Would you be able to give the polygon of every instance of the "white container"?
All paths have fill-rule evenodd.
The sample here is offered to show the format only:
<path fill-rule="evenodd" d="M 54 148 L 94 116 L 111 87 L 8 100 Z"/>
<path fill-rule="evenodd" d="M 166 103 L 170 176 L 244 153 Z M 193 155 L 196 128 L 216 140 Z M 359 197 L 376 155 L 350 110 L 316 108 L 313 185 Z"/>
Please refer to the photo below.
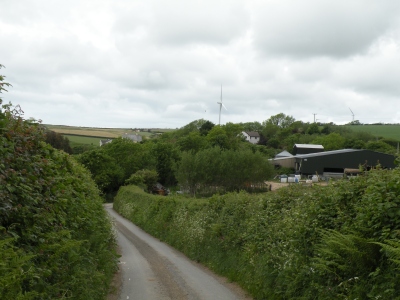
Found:
<path fill-rule="evenodd" d="M 300 181 L 301 177 L 301 175 L 295 175 L 295 178 L 299 179 L 297 180 Z"/>
<path fill-rule="evenodd" d="M 285 177 L 286 178 L 281 178 L 281 183 L 286 183 L 287 182 L 287 178 Z"/>
<path fill-rule="evenodd" d="M 295 177 L 288 177 L 288 182 L 290 183 L 294 183 L 295 181 Z"/>
<path fill-rule="evenodd" d="M 314 175 L 313 177 L 312 175 L 312 182 L 318 182 L 318 176 Z"/>

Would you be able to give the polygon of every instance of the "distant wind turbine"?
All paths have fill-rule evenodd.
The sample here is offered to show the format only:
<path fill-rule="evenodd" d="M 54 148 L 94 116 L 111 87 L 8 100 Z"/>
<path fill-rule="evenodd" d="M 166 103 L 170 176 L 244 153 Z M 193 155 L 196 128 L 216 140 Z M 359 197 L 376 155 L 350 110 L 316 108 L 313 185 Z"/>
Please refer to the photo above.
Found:
<path fill-rule="evenodd" d="M 351 111 L 352 116 L 352 120 L 354 123 L 354 118 L 355 116 L 352 110 L 349 108 L 350 112 Z"/>
<path fill-rule="evenodd" d="M 221 114 L 222 108 L 223 106 L 226 111 L 227 109 L 223 103 L 222 100 L 222 84 L 221 86 L 221 98 L 220 102 L 218 102 L 216 103 L 220 105 L 219 116 L 219 124 L 220 126 L 221 118 Z"/>

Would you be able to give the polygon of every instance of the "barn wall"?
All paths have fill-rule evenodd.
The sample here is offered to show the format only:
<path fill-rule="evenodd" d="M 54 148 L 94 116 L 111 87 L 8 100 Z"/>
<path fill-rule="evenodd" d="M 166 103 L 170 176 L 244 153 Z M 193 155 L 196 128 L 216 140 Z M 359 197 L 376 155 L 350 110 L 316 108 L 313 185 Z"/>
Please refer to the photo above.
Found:
<path fill-rule="evenodd" d="M 371 166 L 376 166 L 378 162 L 385 168 L 395 168 L 394 161 L 395 157 L 392 155 L 381 153 L 376 152 L 368 150 L 360 150 L 362 151 L 349 152 L 337 153 L 330 155 L 326 155 L 316 156 L 304 158 L 299 158 L 295 159 L 300 163 L 301 160 L 301 173 L 306 174 L 315 174 L 316 171 L 318 174 L 322 174 L 326 168 L 340 170 L 338 169 L 351 168 L 359 168 L 359 166 L 366 163 Z"/>

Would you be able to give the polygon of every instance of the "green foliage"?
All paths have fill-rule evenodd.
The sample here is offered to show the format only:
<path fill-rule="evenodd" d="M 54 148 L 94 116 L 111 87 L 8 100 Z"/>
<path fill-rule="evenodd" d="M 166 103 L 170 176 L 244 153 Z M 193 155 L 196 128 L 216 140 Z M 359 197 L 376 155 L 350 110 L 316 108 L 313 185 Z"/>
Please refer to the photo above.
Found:
<path fill-rule="evenodd" d="M 130 178 L 125 181 L 126 186 L 127 185 L 132 185 L 143 186 L 147 191 L 151 191 L 152 186 L 156 184 L 158 180 L 158 175 L 156 171 L 154 170 L 147 170 L 146 169 L 138 171 L 130 176 Z"/>
<path fill-rule="evenodd" d="M 181 137 L 177 142 L 177 146 L 179 147 L 180 151 L 194 151 L 196 152 L 206 148 L 208 145 L 206 138 L 201 134 L 198 132 L 190 132 L 187 136 Z"/>
<path fill-rule="evenodd" d="M 365 149 L 366 147 L 366 143 L 363 141 L 359 139 L 358 140 L 352 139 L 347 139 L 344 144 L 344 148 L 349 149 Z"/>
<path fill-rule="evenodd" d="M 212 147 L 218 147 L 222 149 L 230 149 L 229 139 L 227 134 L 225 130 L 219 125 L 218 126 L 214 126 L 209 132 L 207 136 L 208 141 Z"/>
<path fill-rule="evenodd" d="M 32 121 L 25 121 L 19 108 L 14 108 L 7 104 L 4 108 L 4 121 L 1 125 L 0 147 L 0 294 L 2 299 L 52 299 L 63 298 L 86 299 L 103 299 L 108 292 L 108 287 L 116 267 L 115 241 L 112 232 L 111 225 L 102 206 L 102 202 L 99 193 L 88 172 L 67 154 L 53 148 L 44 142 L 45 134 L 42 127 Z"/>
<path fill-rule="evenodd" d="M 199 130 L 199 132 L 202 136 L 206 136 L 211 129 L 215 126 L 215 124 L 209 121 L 205 121 L 207 122 L 204 122 L 201 126 Z"/>
<path fill-rule="evenodd" d="M 151 149 L 147 149 L 143 144 L 138 143 L 134 143 L 132 140 L 124 138 L 116 138 L 112 142 L 102 146 L 102 150 L 108 155 L 114 159 L 116 163 L 123 171 L 123 180 L 127 179 L 132 174 L 139 170 L 148 168 L 149 169 L 153 168 L 155 165 L 153 158 L 150 153 Z"/>
<path fill-rule="evenodd" d="M 383 141 L 368 141 L 370 142 L 366 143 L 366 149 L 378 152 L 389 153 L 390 153 L 394 154 L 396 151 L 396 149 L 392 146 L 388 144 Z"/>
<path fill-rule="evenodd" d="M 243 131 L 250 131 L 261 132 L 263 129 L 263 125 L 259 122 L 248 122 L 246 123 L 240 123 L 243 129 Z"/>
<path fill-rule="evenodd" d="M 64 151 L 67 153 L 72 154 L 72 148 L 71 148 L 69 143 L 69 139 L 60 134 L 50 130 L 49 129 L 46 133 L 45 138 L 45 142 L 49 144 L 53 147 Z"/>
<path fill-rule="evenodd" d="M 360 132 L 368 134 L 372 136 L 377 137 L 390 138 L 395 140 L 400 141 L 400 136 L 399 131 L 400 125 L 397 124 L 389 125 L 390 124 L 380 125 L 365 124 L 361 126 L 336 126 L 339 127 L 345 127 L 352 131 L 353 132 Z"/>
<path fill-rule="evenodd" d="M 279 113 L 279 114 L 272 116 L 271 116 L 268 120 L 264 121 L 263 125 L 270 125 L 275 126 L 281 128 L 287 128 L 291 126 L 295 121 L 295 120 L 292 116 L 288 116 L 282 113 Z"/>
<path fill-rule="evenodd" d="M 316 123 L 312 123 L 312 124 L 308 126 L 306 133 L 310 135 L 316 134 L 320 133 L 319 125 Z"/>
<path fill-rule="evenodd" d="M 105 193 L 109 193 L 118 190 L 119 186 L 123 184 L 124 178 L 124 171 L 113 157 L 109 155 L 101 149 L 99 150 L 93 150 L 85 152 L 77 157 L 77 160 L 87 168 L 91 173 L 93 179 L 99 188 Z"/>
<path fill-rule="evenodd" d="M 400 294 L 398 265 L 400 261 L 400 199 L 400 169 L 393 170 L 373 170 L 351 180 L 336 181 L 327 186 L 306 187 L 295 185 L 270 193 L 261 194 L 233 193 L 222 195 L 215 195 L 207 200 L 189 199 L 176 196 L 160 197 L 145 194 L 134 186 L 122 187 L 115 200 L 114 207 L 121 213 L 152 234 L 182 251 L 195 260 L 203 263 L 217 272 L 240 284 L 256 299 L 398 299 Z"/>
<path fill-rule="evenodd" d="M 318 137 L 313 140 L 312 144 L 320 144 L 324 146 L 325 151 L 336 150 L 342 149 L 345 143 L 345 138 L 344 138 L 337 133 L 330 133 L 329 135 L 321 136 Z"/>
<path fill-rule="evenodd" d="M 160 183 L 164 185 L 170 186 L 176 184 L 176 179 L 173 170 L 173 166 L 179 158 L 179 155 L 176 149 L 172 144 L 168 143 L 158 142 L 160 143 L 156 143 L 153 149 L 153 154 L 155 158 L 156 162 L 156 170 L 158 174 Z"/>
<path fill-rule="evenodd" d="M 238 191 L 242 189 L 251 190 L 261 190 L 266 187 L 263 182 L 272 176 L 272 166 L 260 152 L 254 152 L 249 149 L 235 151 L 233 150 L 221 150 L 220 148 L 214 147 L 194 153 L 195 152 L 184 152 L 180 161 L 176 168 L 176 175 L 178 182 L 182 189 L 189 191 L 190 195 L 203 194 L 212 194 L 216 192 Z"/>

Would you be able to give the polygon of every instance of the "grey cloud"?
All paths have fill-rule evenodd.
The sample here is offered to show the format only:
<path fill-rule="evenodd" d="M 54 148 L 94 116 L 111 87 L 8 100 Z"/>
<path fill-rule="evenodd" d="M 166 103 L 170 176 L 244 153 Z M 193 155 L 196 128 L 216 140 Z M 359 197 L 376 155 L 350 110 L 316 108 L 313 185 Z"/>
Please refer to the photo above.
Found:
<path fill-rule="evenodd" d="M 178 45 L 203 43 L 214 44 L 225 44 L 243 34 L 249 25 L 249 15 L 242 1 L 229 1 L 229 2 L 218 0 L 211 2 L 197 0 L 191 1 L 176 0 L 170 1 L 168 5 L 159 5 L 156 0 L 153 7 L 154 9 L 154 22 L 151 28 L 151 32 L 160 43 Z"/>
<path fill-rule="evenodd" d="M 353 55 L 358 52 L 366 51 L 371 44 L 381 35 L 388 31 L 399 11 L 399 6 L 395 1 L 389 0 L 376 2 L 358 0 L 348 1 L 310 0 L 302 1 L 300 6 L 295 0 L 284 0 L 282 1 L 270 1 L 258 8 L 255 12 L 255 43 L 259 50 L 266 55 L 272 55 L 298 57 L 327 56 L 336 57 L 345 57 Z"/>
<path fill-rule="evenodd" d="M 370 95 L 392 97 L 398 97 L 400 91 L 400 87 L 398 83 L 398 79 L 400 76 L 400 71 L 398 67 L 400 63 L 400 42 L 391 41 L 384 41 L 375 47 L 378 48 L 367 55 L 355 57 L 353 60 L 338 63 L 334 70 L 335 74 L 335 82 L 340 86 L 342 86 L 361 94 Z"/>

